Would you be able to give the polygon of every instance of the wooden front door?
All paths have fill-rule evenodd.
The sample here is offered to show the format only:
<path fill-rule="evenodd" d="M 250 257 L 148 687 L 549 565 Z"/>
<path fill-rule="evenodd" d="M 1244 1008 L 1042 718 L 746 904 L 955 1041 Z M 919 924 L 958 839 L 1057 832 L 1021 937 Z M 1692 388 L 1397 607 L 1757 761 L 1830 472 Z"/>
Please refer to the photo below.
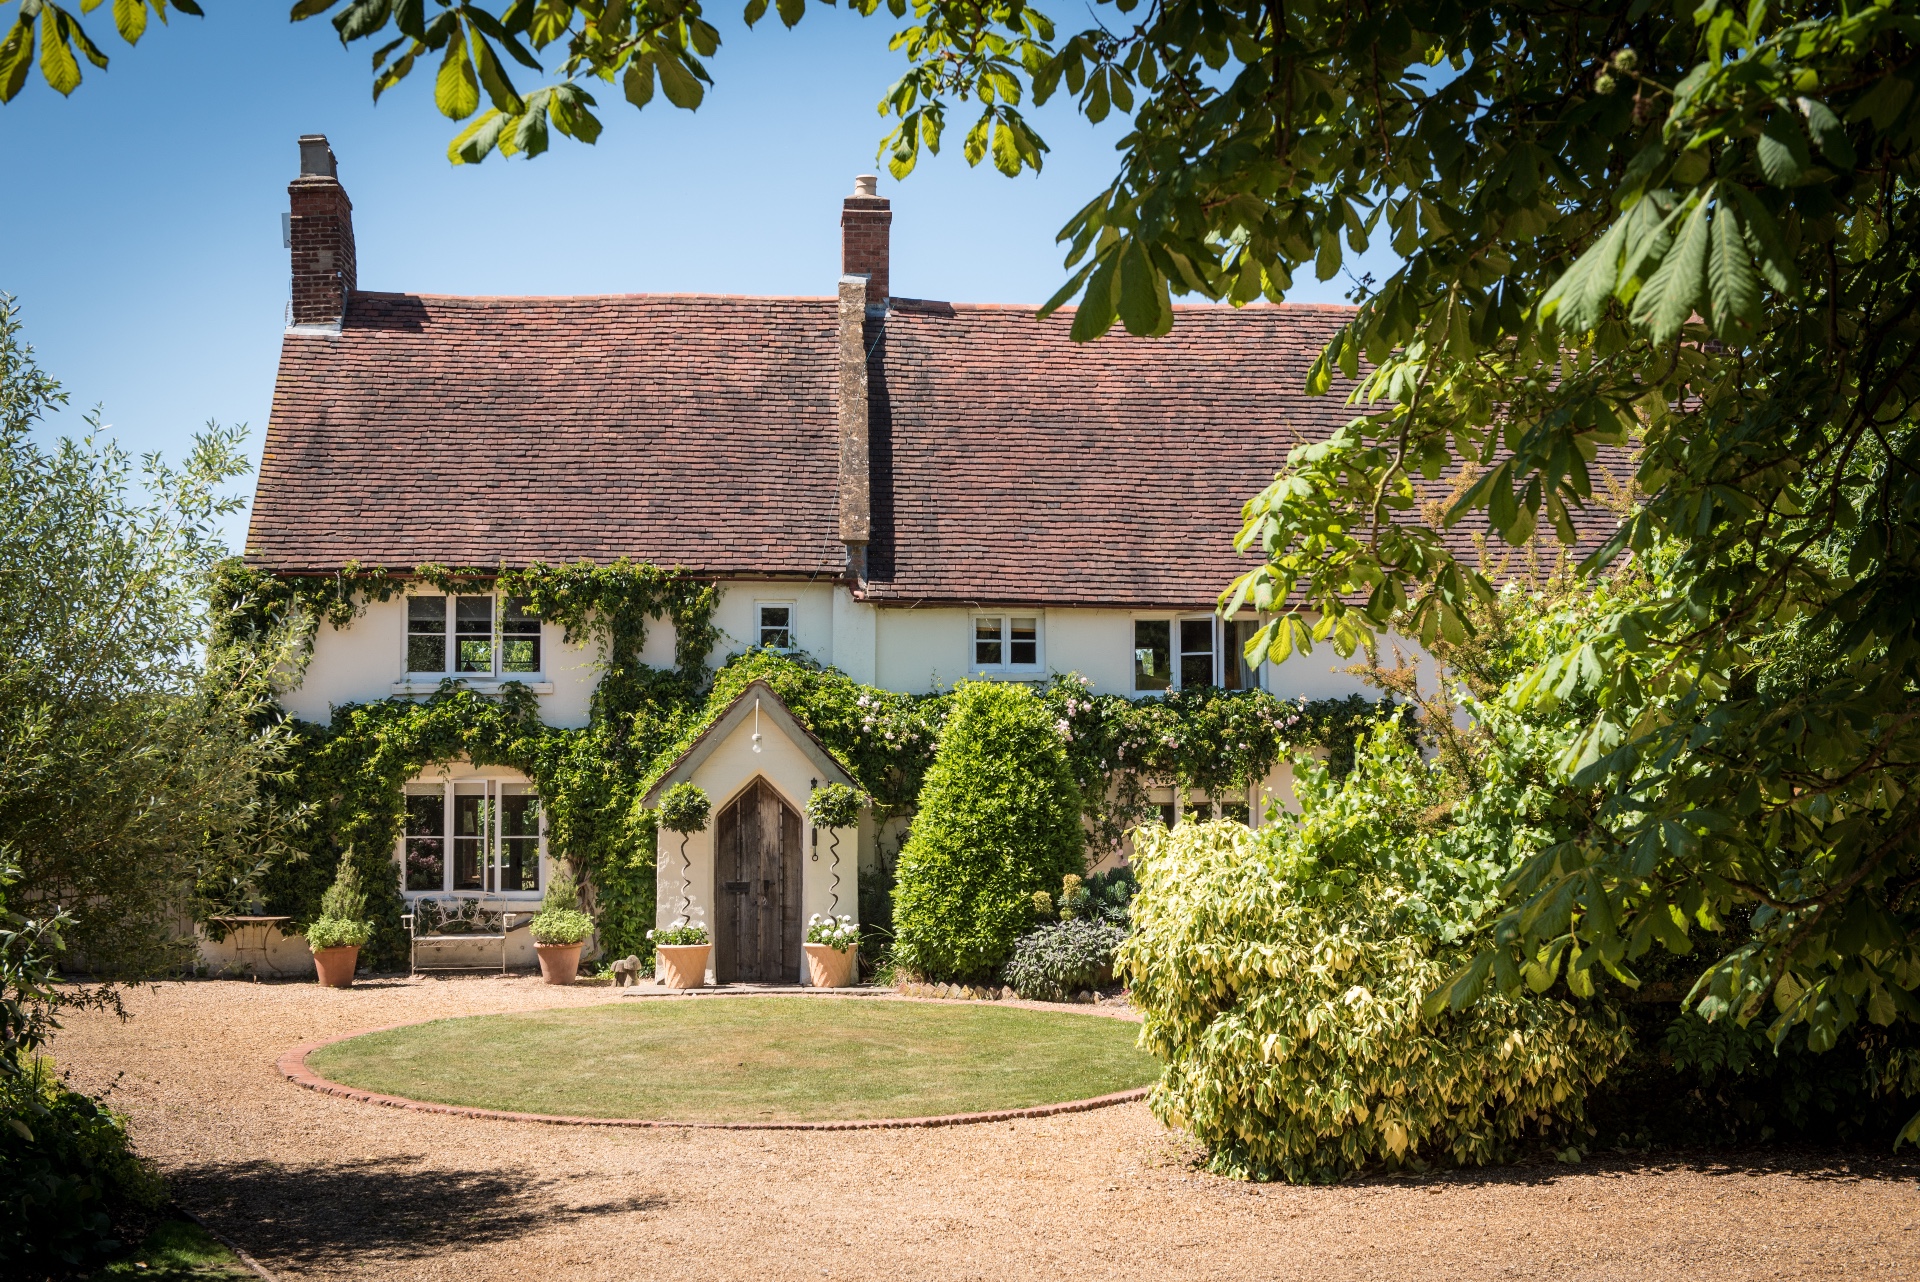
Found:
<path fill-rule="evenodd" d="M 715 956 L 717 982 L 799 982 L 801 928 L 799 918 L 802 835 L 800 816 L 763 780 L 757 780 L 721 813 L 716 828 L 719 917 Z"/>

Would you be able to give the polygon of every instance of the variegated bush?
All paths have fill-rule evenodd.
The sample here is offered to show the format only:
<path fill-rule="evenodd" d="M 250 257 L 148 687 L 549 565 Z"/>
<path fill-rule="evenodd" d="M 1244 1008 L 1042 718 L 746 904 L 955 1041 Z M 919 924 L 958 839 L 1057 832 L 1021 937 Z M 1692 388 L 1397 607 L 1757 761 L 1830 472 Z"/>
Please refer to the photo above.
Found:
<path fill-rule="evenodd" d="M 1117 960 L 1145 1017 L 1143 1040 L 1168 1066 L 1149 1101 L 1157 1116 L 1206 1143 L 1218 1174 L 1324 1182 L 1374 1166 L 1432 1161 L 1474 1165 L 1501 1158 L 1529 1136 L 1554 1137 L 1581 1125 L 1586 1094 L 1626 1052 L 1628 1034 L 1606 1006 L 1529 993 L 1488 997 L 1461 1012 L 1422 1017 L 1422 1001 L 1470 954 L 1472 927 L 1494 905 L 1500 867 L 1459 855 L 1457 836 L 1433 816 L 1444 808 L 1441 782 L 1391 725 L 1365 746 L 1355 770 L 1340 786 L 1304 761 L 1298 790 L 1304 811 L 1255 833 L 1230 822 L 1151 828 L 1136 834 L 1135 930 Z"/>

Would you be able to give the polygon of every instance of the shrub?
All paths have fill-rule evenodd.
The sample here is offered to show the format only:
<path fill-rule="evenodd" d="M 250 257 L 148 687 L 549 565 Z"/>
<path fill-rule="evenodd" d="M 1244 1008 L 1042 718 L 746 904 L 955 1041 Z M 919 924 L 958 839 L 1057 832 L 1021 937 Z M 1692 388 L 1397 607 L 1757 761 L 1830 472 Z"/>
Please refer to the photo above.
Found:
<path fill-rule="evenodd" d="M 1064 1002 L 1080 991 L 1092 988 L 1101 980 L 1101 973 L 1112 965 L 1115 954 L 1127 933 L 1117 926 L 1089 920 L 1066 920 L 1044 926 L 1018 939 L 1005 969 L 1005 980 L 1024 999 Z"/>
<path fill-rule="evenodd" d="M 592 934 L 594 926 L 592 918 L 578 908 L 578 891 L 576 881 L 570 870 L 563 868 L 552 878 L 543 897 L 541 912 L 529 923 L 529 933 L 538 944 L 567 945 L 580 944 Z"/>
<path fill-rule="evenodd" d="M 61 1086 L 49 1061 L 41 1057 L 0 1075 L 0 1262 L 9 1276 L 63 1275 L 121 1248 L 116 1222 L 130 1212 L 154 1212 L 166 1203 L 164 1184 L 150 1166 L 132 1152 L 125 1119 L 89 1097 Z"/>
<path fill-rule="evenodd" d="M 1087 918 L 1126 928 L 1131 928 L 1131 900 L 1137 892 L 1138 883 L 1131 868 L 1123 866 L 1087 877 L 1084 884 L 1089 898 L 1086 913 Z"/>
<path fill-rule="evenodd" d="M 1078 919 L 1084 916 L 1091 903 L 1091 897 L 1084 887 L 1084 878 L 1075 874 L 1066 874 L 1062 880 L 1062 889 L 1056 901 L 1059 920 L 1064 922 Z"/>
<path fill-rule="evenodd" d="M 1149 1101 L 1162 1121 L 1185 1128 L 1211 1148 L 1210 1169 L 1239 1177 L 1327 1181 L 1378 1163 L 1397 1165 L 1418 1159 L 1480 1164 L 1509 1154 L 1527 1132 L 1554 1133 L 1582 1123 L 1586 1094 L 1627 1051 L 1630 1035 L 1608 1007 L 1527 993 L 1486 997 L 1463 1011 L 1422 1018 L 1422 1000 L 1471 954 L 1473 927 L 1493 906 L 1503 868 L 1467 857 L 1425 824 L 1440 806 L 1437 776 L 1391 722 L 1364 743 L 1352 773 L 1336 787 L 1323 766 L 1298 762 L 1301 816 L 1280 818 L 1257 834 L 1234 822 L 1147 828 L 1136 833 L 1134 931 L 1116 960 L 1145 1016 L 1143 1042 L 1168 1064 Z"/>
<path fill-rule="evenodd" d="M 360 888 L 356 866 L 350 849 L 340 859 L 335 879 L 322 896 L 320 916 L 305 929 L 310 948 L 314 951 L 343 946 L 364 947 L 372 933 L 373 925 L 366 917 L 366 895 Z"/>
<path fill-rule="evenodd" d="M 920 797 L 920 808 L 899 859 L 894 907 L 895 957 L 902 967 L 936 978 L 975 980 L 992 977 L 1009 958 L 1014 940 L 1033 920 L 1033 895 L 1084 869 L 1080 798 L 1055 728 L 1040 698 L 1023 685 L 976 682 L 960 685 Z"/>

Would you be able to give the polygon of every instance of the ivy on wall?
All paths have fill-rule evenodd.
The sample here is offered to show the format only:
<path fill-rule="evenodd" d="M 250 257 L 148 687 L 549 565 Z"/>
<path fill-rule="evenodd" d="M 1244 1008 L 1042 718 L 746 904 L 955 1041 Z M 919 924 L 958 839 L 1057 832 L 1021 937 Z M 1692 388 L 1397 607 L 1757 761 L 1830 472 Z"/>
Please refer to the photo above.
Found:
<path fill-rule="evenodd" d="M 714 674 L 705 665 L 721 634 L 713 624 L 719 585 L 625 559 L 610 564 L 532 565 L 518 569 L 420 565 L 406 575 L 352 564 L 333 575 L 275 577 L 232 563 L 223 568 L 215 600 L 217 645 L 250 646 L 284 618 L 301 620 L 310 641 L 320 621 L 347 628 L 368 604 L 404 593 L 409 578 L 451 594 L 490 591 L 526 599 L 531 610 L 562 628 L 568 643 L 600 646 L 602 670 L 584 729 L 546 727 L 528 687 L 508 681 L 495 696 L 483 696 L 450 679 L 426 699 L 394 698 L 337 707 L 326 726 L 297 724 L 298 742 L 284 773 L 269 784 L 284 804 L 305 808 L 306 826 L 292 841 L 298 855 L 267 870 L 259 888 L 268 909 L 309 921 L 341 858 L 355 860 L 377 929 L 366 951 L 369 966 L 404 966 L 407 946 L 392 855 L 404 821 L 403 785 L 435 764 L 459 759 L 517 770 L 533 781 L 547 815 L 549 852 L 579 873 L 606 953 L 647 955 L 655 911 L 655 818 L 639 801 L 676 758 L 753 681 L 763 679 L 871 797 L 877 822 L 911 818 L 952 702 L 952 693 L 908 694 L 876 689 L 802 656 L 755 649 L 733 657 Z M 1341 774 L 1357 728 L 1373 720 L 1376 706 L 1363 699 L 1287 702 L 1261 691 L 1193 691 L 1144 701 L 1089 693 L 1084 678 L 1058 676 L 1041 691 L 1084 796 L 1094 849 L 1112 848 L 1126 828 L 1150 813 L 1145 788 L 1162 781 L 1221 795 L 1265 777 L 1288 747 L 1326 747 Z M 675 628 L 675 666 L 655 668 L 639 660 L 652 621 Z M 882 905 L 862 885 L 863 918 Z"/>

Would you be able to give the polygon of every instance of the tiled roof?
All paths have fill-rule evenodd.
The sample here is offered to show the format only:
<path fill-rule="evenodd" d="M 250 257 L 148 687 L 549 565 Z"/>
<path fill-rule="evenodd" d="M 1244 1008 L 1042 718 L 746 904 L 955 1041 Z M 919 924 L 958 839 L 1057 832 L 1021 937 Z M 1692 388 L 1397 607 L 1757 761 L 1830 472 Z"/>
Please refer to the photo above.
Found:
<path fill-rule="evenodd" d="M 330 570 L 350 559 L 402 569 L 427 561 L 476 566 L 626 556 L 718 575 L 842 575 L 846 557 L 837 537 L 836 300 L 657 295 L 503 299 L 356 294 L 338 335 L 288 333 L 247 547 L 252 562 L 281 571 Z M 1321 398 L 1302 394 L 1305 372 L 1346 307 L 1179 307 L 1169 336 L 1069 342 L 1070 313 L 1037 323 L 1031 309 L 895 300 L 886 320 L 868 320 L 873 534 L 865 596 L 882 603 L 955 601 L 1204 608 L 1250 561 L 1231 549 L 1243 502 L 1270 482 L 1292 444 L 1324 436 L 1352 415 L 1340 386 Z M 1592 538 L 1612 529 L 1613 519 L 1596 508 L 1581 524 Z M 1466 527 L 1449 536 L 1472 555 Z"/>
<path fill-rule="evenodd" d="M 1131 338 L 1118 329 L 1090 345 L 1070 342 L 1071 310 L 1037 323 L 1031 309 L 896 300 L 881 334 L 870 324 L 871 465 L 875 531 L 866 596 L 876 600 L 961 600 L 1091 605 L 1210 607 L 1230 581 L 1255 563 L 1232 549 L 1244 502 L 1269 485 L 1293 444 L 1322 438 L 1354 416 L 1344 379 L 1319 398 L 1304 394 L 1305 375 L 1329 336 L 1354 310 L 1336 306 L 1179 306 L 1169 335 Z M 1586 548 L 1612 532 L 1615 519 L 1597 507 L 1577 518 Z M 1478 564 L 1471 531 L 1486 528 L 1484 516 L 1447 532 L 1448 541 L 1469 564 Z M 1429 501 L 1446 500 L 1453 486 L 1444 481 L 1418 487 Z M 1497 569 L 1504 544 L 1495 536 L 1488 569 Z"/>
<path fill-rule="evenodd" d="M 282 571 L 333 569 L 349 560 L 407 569 L 425 561 L 478 566 L 630 557 L 712 573 L 841 574 L 846 555 L 836 536 L 837 447 L 834 399 L 836 303 L 832 300 L 653 295 L 558 298 L 466 298 L 358 293 L 337 335 L 294 331 L 285 338 L 247 547 L 251 562 Z"/>

